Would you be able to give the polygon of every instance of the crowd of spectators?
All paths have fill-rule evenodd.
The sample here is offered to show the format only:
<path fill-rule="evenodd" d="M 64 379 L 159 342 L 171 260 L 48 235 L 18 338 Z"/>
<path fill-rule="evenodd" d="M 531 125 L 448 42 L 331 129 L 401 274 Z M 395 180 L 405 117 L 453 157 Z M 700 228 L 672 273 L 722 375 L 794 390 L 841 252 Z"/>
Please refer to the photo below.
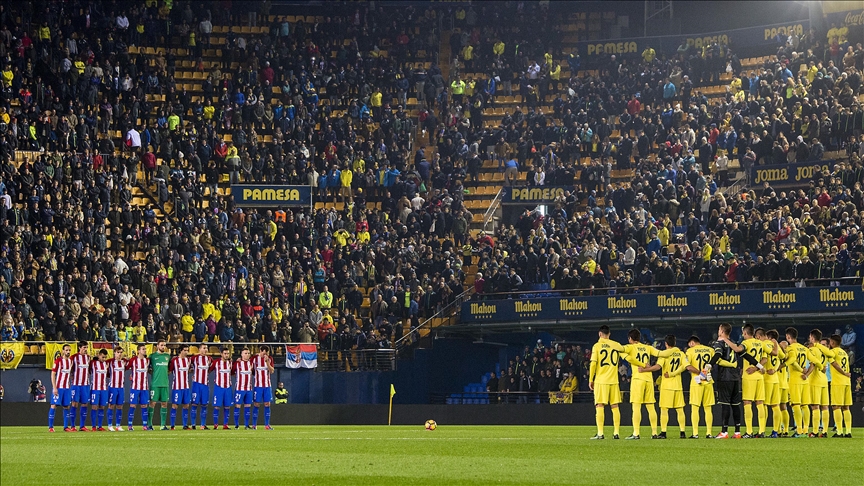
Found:
<path fill-rule="evenodd" d="M 235 4 L 234 10 L 201 3 L 158 0 L 120 12 L 104 2 L 27 3 L 0 6 L 0 53 L 4 96 L 0 108 L 0 194 L 0 294 L 4 340 L 120 340 L 320 342 L 327 350 L 388 348 L 403 335 L 403 323 L 418 324 L 463 292 L 462 248 L 472 216 L 462 205 L 463 189 L 452 168 L 432 166 L 409 146 L 415 124 L 407 115 L 405 73 L 420 51 L 437 49 L 435 10 L 339 7 L 319 23 L 277 21 L 262 36 L 225 32 L 225 43 L 211 45 L 215 27 L 267 23 L 270 2 Z M 223 193 L 223 174 L 232 182 L 311 184 L 327 204 L 325 208 L 240 209 Z M 192 94 L 176 75 L 187 52 L 204 75 L 200 93 Z M 152 192 L 153 204 L 135 204 L 136 185 Z M 19 165 L 14 155 L 21 150 L 38 151 Z"/>

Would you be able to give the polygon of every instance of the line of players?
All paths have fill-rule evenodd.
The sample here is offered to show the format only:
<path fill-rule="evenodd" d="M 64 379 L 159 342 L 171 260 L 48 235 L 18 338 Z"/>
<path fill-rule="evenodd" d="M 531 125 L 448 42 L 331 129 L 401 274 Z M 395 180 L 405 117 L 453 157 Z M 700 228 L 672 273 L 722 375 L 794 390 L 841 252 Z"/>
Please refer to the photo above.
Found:
<path fill-rule="evenodd" d="M 592 439 L 604 439 L 605 406 L 610 406 L 613 418 L 614 439 L 619 439 L 620 417 L 619 361 L 622 357 L 632 365 L 630 390 L 633 430 L 630 440 L 640 439 L 641 411 L 645 405 L 654 439 L 665 439 L 670 411 L 675 410 L 681 438 L 685 438 L 686 421 L 681 376 L 686 370 L 691 376 L 689 399 L 692 431 L 691 439 L 699 437 L 700 408 L 704 411 L 707 438 L 750 438 L 805 437 L 826 437 L 830 418 L 828 407 L 832 406 L 836 432 L 832 437 L 851 438 L 851 379 L 849 356 L 840 346 L 841 338 L 838 334 L 823 340 L 821 331 L 814 329 L 809 334 L 807 347 L 798 342 L 798 331 L 790 326 L 785 331 L 786 341 L 778 343 L 779 333 L 745 324 L 742 329 L 744 339 L 739 345 L 730 339 L 731 325 L 724 323 L 718 328 L 718 340 L 710 347 L 701 344 L 697 336 L 690 336 L 686 353 L 677 348 L 675 336 L 666 336 L 664 351 L 642 343 L 639 330 L 629 330 L 627 346 L 610 340 L 610 329 L 604 325 L 599 329 L 599 339 L 592 349 L 588 386 L 594 392 L 597 433 Z M 653 371 L 660 371 L 660 430 L 658 434 Z M 713 437 L 713 404 L 721 404 L 722 432 Z M 767 436 L 768 408 L 772 410 L 772 432 Z M 741 403 L 744 407 L 745 435 L 741 434 Z M 829 384 L 826 373 L 830 366 L 832 370 L 829 402 Z M 753 404 L 757 409 L 757 426 L 753 422 Z M 790 403 L 795 425 L 790 427 Z M 734 435 L 728 432 L 730 421 L 734 424 Z M 652 357 L 657 358 L 656 365 L 650 363 Z"/>
<path fill-rule="evenodd" d="M 125 379 L 128 371 L 131 386 L 126 430 L 132 431 L 135 411 L 140 408 L 144 430 L 154 430 L 149 418 L 154 413 L 147 407 L 158 400 L 162 408 L 162 430 L 167 430 L 164 414 L 166 410 L 168 390 L 160 390 L 155 377 L 152 388 L 147 378 L 159 373 L 156 356 L 160 354 L 169 357 L 164 340 L 157 343 L 157 352 L 147 356 L 147 346 L 138 344 L 136 356 L 126 359 L 122 346 L 114 348 L 114 357 L 109 360 L 107 350 L 102 349 L 91 359 L 86 341 L 81 341 L 76 354 L 71 355 L 71 345 L 63 346 L 61 354 L 54 362 L 51 378 L 53 392 L 48 420 L 49 432 L 54 432 L 55 413 L 58 406 L 63 412 L 63 430 L 67 432 L 82 431 L 105 431 L 104 420 L 107 412 L 107 430 L 120 432 L 124 430 L 121 422 L 125 396 Z M 249 349 L 244 348 L 236 361 L 231 360 L 231 351 L 226 347 L 221 348 L 219 359 L 210 358 L 206 344 L 201 344 L 196 355 L 189 355 L 190 345 L 182 345 L 177 355 L 170 359 L 167 371 L 172 374 L 170 431 L 175 429 L 177 410 L 182 409 L 182 425 L 184 430 L 196 429 L 196 412 L 200 417 L 200 429 L 207 430 L 206 413 L 210 398 L 209 373 L 214 372 L 214 385 L 212 398 L 214 430 L 218 428 L 219 409 L 223 411 L 222 430 L 228 430 L 230 409 L 234 408 L 234 427 L 238 429 L 242 408 L 246 430 L 257 428 L 259 407 L 263 407 L 265 429 L 270 431 L 270 403 L 272 399 L 271 376 L 275 368 L 267 345 L 262 345 L 254 358 Z M 91 429 L 86 428 L 86 417 L 89 405 Z M 77 411 L 80 411 L 80 428 L 76 428 Z M 236 377 L 235 383 L 232 392 L 232 377 Z"/>

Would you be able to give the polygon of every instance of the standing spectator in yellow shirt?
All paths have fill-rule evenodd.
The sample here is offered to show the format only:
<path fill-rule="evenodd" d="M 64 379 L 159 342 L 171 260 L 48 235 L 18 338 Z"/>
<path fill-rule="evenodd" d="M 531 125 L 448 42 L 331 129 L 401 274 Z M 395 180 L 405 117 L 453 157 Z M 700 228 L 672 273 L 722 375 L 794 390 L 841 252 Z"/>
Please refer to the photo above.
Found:
<path fill-rule="evenodd" d="M 656 52 L 652 47 L 648 46 L 643 50 L 642 55 L 643 61 L 648 64 L 652 63 L 653 61 L 656 57 Z"/>
<path fill-rule="evenodd" d="M 376 88 L 372 94 L 370 98 L 370 103 L 372 107 L 373 116 L 376 121 L 378 121 L 381 119 L 383 98 L 380 88 Z"/>
<path fill-rule="evenodd" d="M 465 82 L 461 80 L 458 74 L 456 78 L 451 84 L 451 94 L 453 102 L 453 106 L 461 105 L 464 93 L 465 87 Z"/>
<path fill-rule="evenodd" d="M 346 198 L 347 197 L 350 202 L 353 202 L 352 184 L 353 180 L 353 173 L 347 163 L 346 163 L 344 167 L 340 172 L 341 192 L 342 200 L 344 204 Z"/>
<path fill-rule="evenodd" d="M 465 71 L 473 71 L 473 49 L 474 49 L 472 45 L 468 44 L 463 48 L 462 53 L 463 62 L 465 67 Z"/>

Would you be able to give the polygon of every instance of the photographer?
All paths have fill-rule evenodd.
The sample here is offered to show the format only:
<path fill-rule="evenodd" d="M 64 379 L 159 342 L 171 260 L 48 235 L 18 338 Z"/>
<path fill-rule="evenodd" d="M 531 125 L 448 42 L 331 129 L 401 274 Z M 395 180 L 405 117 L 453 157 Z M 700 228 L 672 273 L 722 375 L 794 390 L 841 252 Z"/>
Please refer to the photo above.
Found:
<path fill-rule="evenodd" d="M 46 402 L 46 388 L 39 379 L 34 379 L 30 381 L 28 393 L 33 397 L 33 403 L 41 402 L 42 403 Z"/>

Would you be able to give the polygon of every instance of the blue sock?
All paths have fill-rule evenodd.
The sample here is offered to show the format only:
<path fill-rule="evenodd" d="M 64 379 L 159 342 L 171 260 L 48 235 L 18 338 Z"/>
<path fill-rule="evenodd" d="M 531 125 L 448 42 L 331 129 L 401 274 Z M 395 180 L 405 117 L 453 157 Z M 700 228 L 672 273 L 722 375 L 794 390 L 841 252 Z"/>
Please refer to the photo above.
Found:
<path fill-rule="evenodd" d="M 189 409 L 184 408 L 182 411 L 182 418 L 183 426 L 185 427 L 189 426 Z"/>
<path fill-rule="evenodd" d="M 128 422 L 128 427 L 132 427 L 133 425 L 135 410 L 135 408 L 131 407 L 130 406 L 128 413 L 128 417 L 127 424 Z"/>
<path fill-rule="evenodd" d="M 64 429 L 68 427 L 71 427 L 74 422 L 74 419 L 72 418 L 71 411 L 70 409 L 64 409 L 63 413 L 64 415 Z"/>
<path fill-rule="evenodd" d="M 74 427 L 76 422 L 77 416 L 77 406 L 72 406 L 67 410 L 67 414 L 70 414 L 72 418 L 71 422 L 69 425 L 70 427 Z"/>
<path fill-rule="evenodd" d="M 234 421 L 235 427 L 239 427 L 240 413 L 240 408 L 236 407 L 235 406 L 234 415 Z M 227 422 L 227 417 L 226 420 Z"/>
<path fill-rule="evenodd" d="M 270 415 L 271 413 L 270 406 L 265 405 L 264 408 L 264 414 L 265 426 L 270 426 Z"/>
<path fill-rule="evenodd" d="M 252 409 L 252 417 L 251 422 L 253 426 L 257 426 L 257 424 L 259 408 L 257 406 Z"/>
<path fill-rule="evenodd" d="M 191 408 L 191 422 L 193 426 L 196 425 L 197 420 L 197 416 L 198 406 L 193 404 L 190 408 Z M 202 413 L 204 413 L 203 410 Z"/>
<path fill-rule="evenodd" d="M 48 423 L 49 428 L 53 428 L 54 426 L 56 408 L 49 408 Z M 64 421 L 64 427 L 65 425 L 65 419 Z"/>
<path fill-rule="evenodd" d="M 249 426 L 250 412 L 250 407 L 244 407 L 244 426 L 247 427 Z"/>
<path fill-rule="evenodd" d="M 108 426 L 111 427 L 113 426 L 114 422 L 115 413 L 114 410 L 108 409 L 106 413 L 107 417 Z"/>
<path fill-rule="evenodd" d="M 103 409 L 99 409 L 97 415 L 99 428 L 103 427 L 105 412 Z"/>
<path fill-rule="evenodd" d="M 142 407 L 142 422 L 144 427 L 148 427 L 149 425 L 149 411 L 147 407 Z"/>
<path fill-rule="evenodd" d="M 218 427 L 219 421 L 219 409 L 216 407 L 214 407 L 213 414 L 213 418 L 214 428 Z M 225 421 L 227 422 L 227 411 L 224 412 Z M 202 422 L 204 422 L 204 420 L 202 417 Z"/>
<path fill-rule="evenodd" d="M 81 406 L 80 409 L 81 414 L 80 415 L 80 426 L 81 428 L 85 427 L 86 424 L 87 408 L 86 406 Z"/>
<path fill-rule="evenodd" d="M 177 412 L 176 408 L 172 408 L 170 412 L 170 426 L 173 428 L 175 425 Z"/>
<path fill-rule="evenodd" d="M 121 427 L 122 412 L 122 408 L 119 408 L 115 410 L 115 423 L 117 427 Z"/>
<path fill-rule="evenodd" d="M 94 408 L 91 408 L 90 410 L 91 422 L 91 426 L 95 428 L 96 428 L 98 411 Z"/>
<path fill-rule="evenodd" d="M 201 405 L 200 408 L 200 424 L 202 427 L 206 426 L 206 413 L 207 409 L 206 405 Z M 192 422 L 194 426 L 195 421 L 194 412 L 193 415 Z M 216 422 L 214 422 L 215 426 Z"/>

